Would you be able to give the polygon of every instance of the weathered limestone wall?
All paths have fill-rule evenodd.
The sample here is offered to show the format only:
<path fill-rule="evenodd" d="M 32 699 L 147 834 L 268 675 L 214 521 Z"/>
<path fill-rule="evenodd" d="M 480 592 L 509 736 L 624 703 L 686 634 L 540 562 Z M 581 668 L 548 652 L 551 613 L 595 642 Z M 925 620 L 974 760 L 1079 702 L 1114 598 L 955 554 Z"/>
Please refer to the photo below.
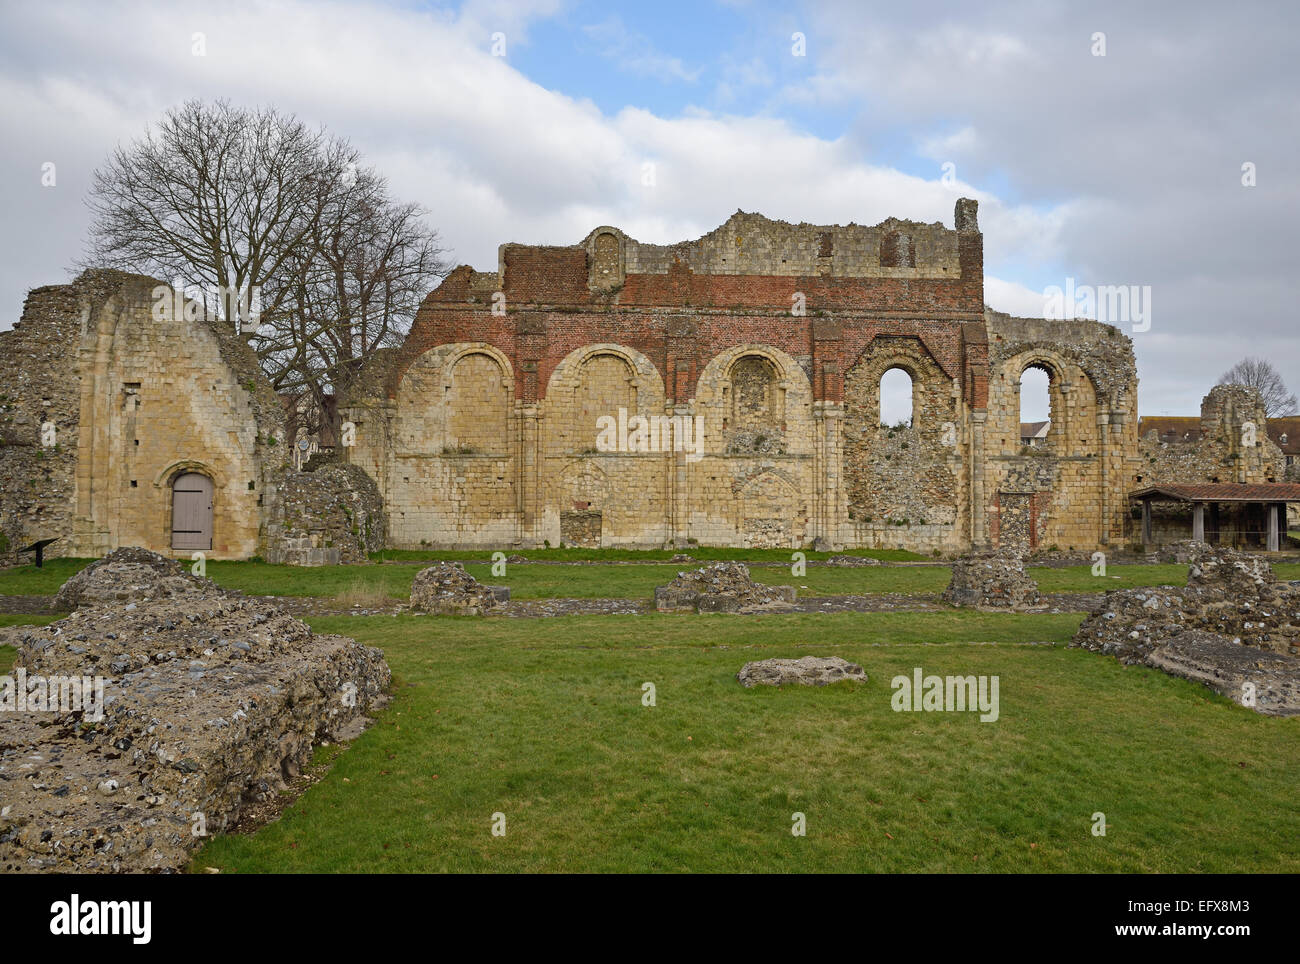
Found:
<path fill-rule="evenodd" d="M 968 512 L 966 460 L 963 456 L 962 428 L 967 413 L 959 382 L 945 374 L 918 340 L 886 336 L 875 340 L 846 374 L 843 431 L 843 474 L 846 480 L 846 512 L 853 534 L 836 541 L 870 547 L 958 550 L 967 544 L 963 525 Z M 913 415 L 910 426 L 884 426 L 881 421 L 880 383 L 885 372 L 898 367 L 912 377 Z"/>
<path fill-rule="evenodd" d="M 97 554 L 124 543 L 170 551 L 171 482 L 181 472 L 198 472 L 215 481 L 213 555 L 317 562 L 364 556 L 375 544 L 363 531 L 381 517 L 394 547 L 707 544 L 736 546 L 905 548 L 955 554 L 973 547 L 1089 549 L 1123 541 L 1130 526 L 1126 493 L 1142 475 L 1134 413 L 1137 383 L 1130 340 L 1106 324 L 1015 319 L 984 308 L 982 240 L 974 201 L 957 202 L 953 228 L 891 219 L 874 226 L 789 224 L 739 212 L 704 238 L 675 245 L 646 245 L 609 226 L 568 247 L 502 244 L 496 272 L 456 268 L 425 301 L 403 346 L 375 357 L 338 410 L 350 427 L 340 447 L 348 471 L 375 482 L 360 521 L 345 516 L 359 488 L 321 478 L 282 477 L 287 454 L 282 411 L 245 343 L 219 326 L 153 317 L 153 279 L 102 271 L 31 293 L 23 325 L 4 337 L 0 374 L 11 389 L 0 397 L 0 530 L 12 545 L 44 534 L 63 537 L 55 552 Z M 1052 428 L 1043 447 L 1021 450 L 1018 381 L 1026 367 L 1042 367 L 1051 378 Z M 896 367 L 914 382 L 910 425 L 881 426 L 880 379 Z M 1239 474 L 1266 473 L 1273 457 L 1262 429 L 1259 450 L 1213 455 Z M 1254 411 L 1227 395 L 1204 413 L 1207 424 L 1240 426 Z M 59 445 L 41 448 L 38 426 L 50 419 Z"/>
<path fill-rule="evenodd" d="M 626 238 L 625 271 L 631 274 L 667 274 L 673 263 L 685 263 L 696 274 L 767 275 L 816 275 L 824 273 L 842 277 L 934 277 L 961 272 L 957 233 L 940 223 L 928 224 L 891 218 L 876 226 L 791 224 L 739 211 L 718 228 L 696 241 L 673 245 L 652 245 Z M 597 228 L 582 244 L 594 253 L 599 252 L 602 237 L 623 235 L 614 227 Z M 606 256 L 613 259 L 615 246 L 605 243 Z"/>
<path fill-rule="evenodd" d="M 1199 423 L 1171 436 L 1154 430 L 1146 431 L 1139 441 L 1139 468 L 1137 482 L 1140 487 L 1163 484 L 1229 483 L 1259 483 L 1285 480 L 1286 468 L 1283 452 L 1268 435 L 1264 404 L 1257 390 L 1238 385 L 1215 385 L 1203 399 Z"/>
<path fill-rule="evenodd" d="M 40 406 L 59 427 L 59 449 L 37 462 L 52 460 L 52 472 L 21 496 L 8 487 L 0 495 L 0 517 L 18 539 L 60 536 L 50 552 L 63 555 L 101 555 L 120 545 L 136 545 L 171 553 L 172 480 L 186 471 L 207 475 L 214 483 L 211 557 L 244 558 L 259 552 L 264 511 L 275 502 L 273 474 L 285 459 L 282 409 L 248 346 L 220 323 L 155 316 L 153 293 L 160 281 L 113 271 L 86 272 L 70 285 L 38 289 L 30 294 L 21 324 L 0 343 L 0 380 L 25 387 L 13 410 L 18 419 L 35 419 Z M 17 449 L 11 459 L 7 448 L 0 456 L 4 474 L 21 475 L 32 453 Z M 37 407 L 35 380 L 58 386 L 58 394 Z M 60 509 L 36 512 L 32 501 L 57 500 Z"/>
<path fill-rule="evenodd" d="M 985 502 L 991 539 L 996 546 L 1024 550 L 1055 548 L 1083 550 L 1123 543 L 1128 525 L 1127 493 L 1133 476 L 1137 424 L 1132 412 L 1136 404 L 1137 378 L 1131 340 L 1114 327 L 1090 321 L 1054 321 L 1016 318 L 990 311 L 987 318 L 990 374 L 987 449 L 989 479 Z M 1030 366 L 1046 371 L 1050 381 L 1051 429 L 1042 446 L 1024 447 L 1020 437 L 1020 378 Z"/>
<path fill-rule="evenodd" d="M 965 424 L 986 407 L 988 342 L 983 328 L 982 245 L 973 201 L 958 203 L 955 229 L 890 220 L 874 227 L 793 225 L 741 213 L 699 241 L 667 246 L 642 245 L 614 228 L 598 228 L 581 243 L 567 248 L 503 245 L 497 273 L 458 268 L 427 298 L 403 347 L 384 359 L 340 410 L 358 429 L 346 458 L 377 478 L 387 504 L 392 545 L 659 545 L 689 543 L 797 548 L 813 543 L 961 550 L 979 530 L 969 509 L 979 433 Z M 917 416 L 911 429 L 890 434 L 879 427 L 879 380 L 890 367 L 904 367 L 915 379 Z M 617 431 L 602 440 L 600 419 L 614 421 Z"/>

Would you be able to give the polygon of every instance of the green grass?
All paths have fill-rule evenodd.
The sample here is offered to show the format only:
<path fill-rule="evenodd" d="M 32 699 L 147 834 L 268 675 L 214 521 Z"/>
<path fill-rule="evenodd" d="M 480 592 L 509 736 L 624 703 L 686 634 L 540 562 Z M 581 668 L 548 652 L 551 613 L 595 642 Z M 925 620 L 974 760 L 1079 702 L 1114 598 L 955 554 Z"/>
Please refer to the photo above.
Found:
<path fill-rule="evenodd" d="M 465 569 L 482 583 L 510 586 L 515 599 L 584 598 L 650 598 L 656 588 L 692 566 L 647 562 L 603 565 L 507 565 L 504 576 L 493 576 L 489 564 L 470 564 Z M 359 589 L 378 589 L 394 600 L 407 600 L 418 565 L 369 565 L 308 568 L 267 564 L 263 562 L 209 561 L 207 575 L 221 585 L 253 594 L 332 598 Z M 795 585 L 803 596 L 885 593 L 921 594 L 942 592 L 951 576 L 946 566 L 892 566 L 853 568 L 809 566 L 803 576 L 792 576 L 786 559 L 774 566 L 759 560 L 750 567 L 753 578 L 763 583 Z M 1164 584 L 1181 585 L 1186 581 L 1186 565 L 1110 565 L 1106 578 L 1093 576 L 1089 565 L 1060 568 L 1030 567 L 1043 592 L 1101 592 L 1111 589 Z M 40 569 L 28 565 L 0 572 L 0 595 L 51 595 L 72 575 L 91 560 L 57 559 Z M 1300 563 L 1284 563 L 1273 566 L 1279 579 L 1300 579 Z"/>
<path fill-rule="evenodd" d="M 490 560 L 494 551 L 501 551 L 508 555 L 517 553 L 531 560 L 559 562 L 593 562 L 607 561 L 630 562 L 666 562 L 675 554 L 685 554 L 701 562 L 733 560 L 790 564 L 793 550 L 787 549 L 722 548 L 694 546 L 686 546 L 673 550 L 596 549 L 575 547 L 530 549 L 390 550 L 370 554 L 373 560 L 420 561 L 462 561 L 474 559 Z M 892 561 L 922 561 L 931 558 L 911 551 L 890 549 L 852 549 L 842 553 L 801 550 L 807 560 L 823 560 L 836 555 L 847 554 Z"/>
<path fill-rule="evenodd" d="M 249 836 L 212 839 L 193 863 L 233 872 L 512 871 L 834 871 L 1259 872 L 1300 870 L 1294 787 L 1300 784 L 1300 721 L 1261 717 L 1188 682 L 1062 646 L 968 646 L 960 642 L 1066 641 L 1081 617 L 942 612 L 744 617 L 677 615 L 559 618 L 526 622 L 416 616 L 315 619 L 312 625 L 384 647 L 395 676 L 393 704 L 277 822 Z M 1001 719 L 983 724 L 971 713 L 894 713 L 889 680 L 918 666 L 928 673 L 999 675 Z M 871 681 L 824 688 L 743 690 L 733 677 L 745 660 L 809 653 L 841 655 L 864 665 Z M 795 811 L 806 814 L 807 837 L 789 833 Z M 640 703 L 646 680 L 657 687 L 657 707 Z M 1089 832 L 1096 811 L 1106 814 L 1107 836 Z M 496 812 L 506 815 L 506 837 L 489 833 Z"/>
<path fill-rule="evenodd" d="M 30 564 L 11 568 L 0 571 L 0 595 L 54 595 L 67 579 L 95 560 L 86 558 L 58 558 L 45 561 L 43 567 L 38 568 Z"/>

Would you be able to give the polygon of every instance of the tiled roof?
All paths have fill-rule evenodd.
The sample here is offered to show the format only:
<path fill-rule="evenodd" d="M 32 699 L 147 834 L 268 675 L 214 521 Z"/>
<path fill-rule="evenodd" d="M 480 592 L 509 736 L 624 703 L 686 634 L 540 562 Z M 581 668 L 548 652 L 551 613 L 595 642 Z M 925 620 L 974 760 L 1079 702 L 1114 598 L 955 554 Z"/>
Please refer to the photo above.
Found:
<path fill-rule="evenodd" d="M 1229 502 L 1234 501 L 1271 502 L 1300 502 L 1300 483 L 1264 483 L 1246 484 L 1224 483 L 1207 483 L 1203 484 L 1176 484 L 1152 486 L 1130 492 L 1130 498 L 1150 497 L 1193 501 Z"/>
<path fill-rule="evenodd" d="M 1196 416 L 1184 417 L 1158 416 L 1160 417 L 1142 417 L 1139 421 L 1139 437 L 1145 437 L 1149 432 L 1154 430 L 1162 441 L 1179 441 L 1186 440 L 1195 441 L 1201 439 L 1201 429 L 1200 418 Z"/>
<path fill-rule="evenodd" d="M 1287 455 L 1300 455 L 1300 416 L 1287 416 L 1267 419 L 1267 434 L 1282 450 Z"/>

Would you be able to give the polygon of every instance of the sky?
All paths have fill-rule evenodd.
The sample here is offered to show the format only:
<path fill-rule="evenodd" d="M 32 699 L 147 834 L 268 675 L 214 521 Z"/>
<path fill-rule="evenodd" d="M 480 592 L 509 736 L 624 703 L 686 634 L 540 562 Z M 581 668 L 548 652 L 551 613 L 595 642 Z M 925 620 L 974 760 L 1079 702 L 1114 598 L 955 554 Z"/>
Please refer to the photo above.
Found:
<path fill-rule="evenodd" d="M 875 224 L 889 216 L 951 225 L 956 197 L 979 199 L 989 307 L 1014 314 L 1043 317 L 1051 287 L 1137 286 L 1146 313 L 1115 320 L 1135 341 L 1141 414 L 1197 414 L 1201 398 L 1228 367 L 1248 354 L 1266 358 L 1300 391 L 1296 311 L 1289 298 L 1300 246 L 1300 66 L 1294 53 L 1300 6 L 1289 2 L 988 3 L 722 2 L 589 3 L 582 0 L 470 0 L 457 4 L 344 0 L 0 2 L 0 328 L 18 320 L 27 289 L 68 280 L 84 250 L 90 175 L 114 147 L 139 137 L 169 108 L 191 98 L 277 107 L 349 139 L 390 182 L 395 197 L 424 205 L 454 263 L 495 270 L 500 243 L 573 244 L 599 224 L 615 224 L 640 241 L 663 243 L 699 238 L 739 209 L 794 222 Z"/>

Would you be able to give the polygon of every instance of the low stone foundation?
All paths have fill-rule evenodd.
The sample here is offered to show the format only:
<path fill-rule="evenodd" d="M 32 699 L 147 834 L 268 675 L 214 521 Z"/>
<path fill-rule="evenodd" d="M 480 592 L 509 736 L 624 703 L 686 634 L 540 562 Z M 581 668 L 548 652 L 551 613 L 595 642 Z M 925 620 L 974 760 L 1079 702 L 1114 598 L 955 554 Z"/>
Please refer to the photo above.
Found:
<path fill-rule="evenodd" d="M 22 678 L 27 706 L 0 715 L 0 872 L 171 872 L 184 870 L 206 836 L 232 828 L 251 805 L 269 800 L 302 770 L 317 743 L 350 739 L 366 727 L 365 713 L 382 706 L 391 675 L 381 652 L 344 637 L 320 635 L 275 607 L 194 578 L 182 592 L 164 557 L 124 564 L 122 555 L 144 550 L 121 550 L 82 580 L 82 592 L 129 564 L 138 568 L 127 594 L 77 611 L 47 627 L 7 629 L 5 640 L 19 647 L 15 680 Z M 46 702 L 30 684 L 43 681 L 52 695 L 59 680 L 65 697 L 73 696 L 73 679 L 90 681 L 80 699 Z M 138 578 L 152 561 L 157 583 Z M 61 596 L 77 597 L 70 580 Z"/>
<path fill-rule="evenodd" d="M 982 608 L 1017 609 L 1040 604 L 1041 600 L 1036 582 L 1026 573 L 1022 557 L 1014 553 L 1003 550 L 971 554 L 954 561 L 952 568 L 952 575 L 949 585 L 942 595 L 944 600 L 956 606 Z"/>
<path fill-rule="evenodd" d="M 847 680 L 866 682 L 868 677 L 862 667 L 838 657 L 805 656 L 797 659 L 777 658 L 746 663 L 736 677 L 742 686 L 749 688 L 758 685 L 780 686 L 787 684 L 822 686 Z"/>
<path fill-rule="evenodd" d="M 750 578 L 748 567 L 738 562 L 720 562 L 693 571 L 680 573 L 671 583 L 655 589 L 655 606 L 658 611 L 743 612 L 785 608 L 794 603 L 797 591 L 791 586 L 772 586 L 756 583 Z"/>
<path fill-rule="evenodd" d="M 433 614 L 466 615 L 481 615 L 500 606 L 510 599 L 509 588 L 482 585 L 465 571 L 460 563 L 439 563 L 438 565 L 421 570 L 413 579 L 410 603 L 412 609 Z"/>
<path fill-rule="evenodd" d="M 1114 656 L 1123 663 L 1146 665 L 1202 683 L 1264 714 L 1289 716 L 1300 711 L 1300 587 L 1277 582 L 1266 559 L 1229 549 L 1201 544 L 1193 548 L 1187 586 L 1117 590 L 1106 594 L 1102 606 L 1085 620 L 1070 645 Z"/>

